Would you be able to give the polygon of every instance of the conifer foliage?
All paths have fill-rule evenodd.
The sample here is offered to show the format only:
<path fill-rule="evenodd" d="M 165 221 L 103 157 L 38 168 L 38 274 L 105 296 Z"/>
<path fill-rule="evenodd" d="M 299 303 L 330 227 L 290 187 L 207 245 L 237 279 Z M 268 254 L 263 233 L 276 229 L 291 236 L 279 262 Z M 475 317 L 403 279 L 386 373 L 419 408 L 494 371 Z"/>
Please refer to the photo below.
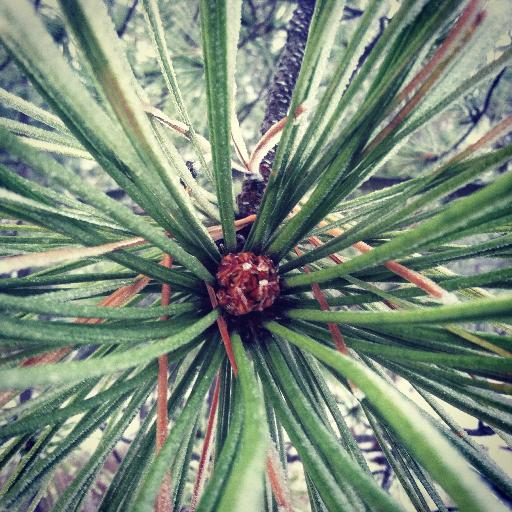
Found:
<path fill-rule="evenodd" d="M 381 511 L 420 510 L 503 511 L 512 500 L 512 479 L 460 424 L 453 410 L 479 421 L 478 432 L 495 433 L 505 447 L 512 438 L 512 296 L 509 291 L 512 275 L 512 187 L 510 130 L 512 117 L 497 113 L 490 125 L 434 153 L 417 151 L 422 134 L 452 130 L 449 119 L 469 94 L 510 81 L 511 43 L 495 45 L 496 12 L 481 0 L 402 0 L 396 3 L 374 0 L 347 6 L 340 0 L 301 1 L 288 26 L 288 41 L 277 67 L 259 143 L 248 149 L 236 117 L 236 59 L 243 6 L 241 0 L 198 0 L 204 89 L 201 108 L 209 130 L 195 128 L 174 64 L 173 49 L 157 0 L 135 2 L 127 14 L 142 13 L 172 108 L 165 112 L 151 104 L 127 57 L 128 52 L 103 0 L 58 0 L 59 37 L 30 1 L 0 0 L 0 43 L 43 100 L 38 105 L 0 88 L 2 109 L 23 114 L 22 121 L 0 117 L 0 405 L 0 510 L 110 511 Z M 354 428 L 354 417 L 364 424 L 395 477 L 391 493 L 380 479 Z M 418 172 L 370 193 L 361 186 L 377 174 L 402 165 L 406 153 Z M 116 198 L 76 173 L 77 161 L 94 166 L 123 192 Z M 243 172 L 252 196 L 238 201 L 232 171 Z M 289 464 L 295 453 L 300 460 L 304 490 L 294 488 Z M 482 272 L 455 272 L 476 259 L 490 265 Z M 456 193 L 477 181 L 472 193 Z M 63 37 L 69 38 L 71 51 L 63 51 Z"/>

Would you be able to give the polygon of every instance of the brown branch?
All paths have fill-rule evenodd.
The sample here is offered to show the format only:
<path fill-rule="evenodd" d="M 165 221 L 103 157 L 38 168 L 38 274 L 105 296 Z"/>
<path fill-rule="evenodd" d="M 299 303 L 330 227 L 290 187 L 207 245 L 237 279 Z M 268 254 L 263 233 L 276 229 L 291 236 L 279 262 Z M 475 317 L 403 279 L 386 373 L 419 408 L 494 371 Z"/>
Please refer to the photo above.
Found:
<path fill-rule="evenodd" d="M 436 159 L 440 159 L 457 149 L 469 136 L 475 129 L 482 118 L 488 110 L 494 93 L 507 68 L 505 66 L 496 76 L 491 83 L 486 95 L 482 106 L 480 109 L 476 108 L 476 113 L 471 115 L 471 125 L 461 137 L 448 149 L 436 157 Z M 466 156 L 464 152 L 470 150 L 474 144 L 473 144 L 460 154 Z M 457 160 L 463 157 L 457 156 Z M 500 122 L 497 127 L 501 124 Z"/>
<path fill-rule="evenodd" d="M 277 68 L 268 91 L 264 118 L 261 128 L 262 136 L 276 123 L 287 115 L 291 102 L 292 95 L 301 67 L 315 3 L 315 0 L 301 0 L 287 26 L 287 39 L 278 61 Z M 242 191 L 237 197 L 237 202 L 241 216 L 257 212 L 261 203 L 266 183 L 271 170 L 275 154 L 275 149 L 271 149 L 262 161 L 259 167 L 263 180 L 246 177 L 242 184 Z"/>
<path fill-rule="evenodd" d="M 135 278 L 134 283 L 120 288 L 104 299 L 99 304 L 100 306 L 111 307 L 121 307 L 127 303 L 133 295 L 137 294 L 150 283 L 151 278 L 140 274 Z M 19 366 L 28 366 L 55 363 L 59 361 L 72 350 L 69 346 L 58 350 L 45 353 L 41 355 L 29 358 L 21 362 Z M 235 221 L 235 228 L 238 230 L 255 221 L 256 215 L 252 215 Z M 5 391 L 0 393 L 0 407 L 4 405 L 17 395 L 17 391 Z M 222 230 L 220 226 L 213 226 L 207 229 L 214 240 L 219 240 L 222 236 Z M 79 318 L 74 321 L 77 323 L 87 323 L 94 324 L 103 322 L 103 319 L 93 318 Z"/>
<path fill-rule="evenodd" d="M 226 352 L 228 358 L 232 367 L 234 375 L 237 376 L 238 374 L 238 370 L 234 354 L 227 324 L 224 317 L 220 313 L 217 319 L 217 324 Z M 206 283 L 206 285 L 213 310 L 218 307 L 218 301 L 213 287 Z"/>
<path fill-rule="evenodd" d="M 211 440 L 213 432 L 214 422 L 218 404 L 220 388 L 220 380 L 217 374 L 212 402 L 210 408 L 207 426 L 198 469 L 192 495 L 190 507 L 190 512 L 194 512 L 196 508 L 199 497 L 202 487 L 204 472 L 207 462 L 208 454 L 210 450 Z"/>
<path fill-rule="evenodd" d="M 263 135 L 256 145 L 250 157 L 248 167 L 251 172 L 257 173 L 261 163 L 265 157 L 278 143 L 288 120 L 288 116 L 285 116 L 270 127 Z M 295 109 L 294 118 L 297 118 L 306 111 L 304 104 L 301 104 Z"/>
<path fill-rule="evenodd" d="M 485 11 L 481 11 L 476 16 L 468 29 L 459 37 L 460 33 L 465 27 L 466 23 L 455 27 L 451 32 L 455 34 L 439 57 L 436 56 L 424 67 L 428 70 L 425 72 L 426 80 L 420 86 L 415 93 L 405 104 L 382 131 L 374 138 L 364 151 L 365 156 L 371 151 L 400 126 L 438 80 L 448 66 L 467 43 L 485 18 Z M 452 52 L 443 60 L 440 58 L 449 50 Z M 414 88 L 421 82 L 413 78 Z M 451 47 L 454 40 L 460 42 L 453 48 Z M 421 72 L 417 75 L 423 77 Z"/>
<path fill-rule="evenodd" d="M 491 141 L 502 135 L 504 131 L 512 127 L 512 115 L 510 115 L 493 127 L 493 128 L 477 141 L 469 146 L 464 150 L 460 153 L 454 156 L 449 162 L 450 163 L 461 160 L 465 158 L 479 149 Z"/>
<path fill-rule="evenodd" d="M 129 301 L 132 296 L 140 292 L 144 287 L 148 285 L 151 279 L 142 275 L 138 275 L 135 279 L 133 284 L 122 287 L 115 291 L 107 297 L 101 300 L 98 305 L 106 307 L 121 307 Z M 20 363 L 20 367 L 36 366 L 40 365 L 56 363 L 64 358 L 72 349 L 69 347 L 63 347 L 63 348 L 26 359 Z M 18 391 L 4 391 L 0 393 L 0 408 L 17 395 Z M 77 318 L 74 323 L 95 324 L 102 323 L 105 319 L 91 318 Z"/>
<path fill-rule="evenodd" d="M 167 438 L 168 432 L 168 354 L 163 354 L 158 359 L 157 399 L 156 438 L 156 453 L 158 454 Z M 172 510 L 171 497 L 171 481 L 170 474 L 166 473 L 162 482 L 159 493 L 155 502 L 155 512 L 168 512 Z M 168 306 L 170 302 L 171 288 L 169 284 L 163 282 L 161 294 L 161 306 Z M 171 268 L 172 264 L 172 257 L 166 254 L 161 264 L 167 268 Z M 167 320 L 169 315 L 163 315 L 160 320 Z"/>
<path fill-rule="evenodd" d="M 118 28 L 116 28 L 116 32 L 119 38 L 122 38 L 127 29 L 130 22 L 135 12 L 138 2 L 138 0 L 134 0 L 131 5 L 127 10 L 126 14 L 123 20 Z"/>
<path fill-rule="evenodd" d="M 452 47 L 456 40 L 467 25 L 471 21 L 482 0 L 471 0 L 464 10 L 446 38 L 436 51 L 429 61 L 416 75 L 397 96 L 396 101 L 400 102 L 407 98 L 412 91 L 427 77 L 442 60 L 447 53 Z"/>
<path fill-rule="evenodd" d="M 328 322 L 328 328 L 334 343 L 338 351 L 346 355 L 348 354 L 347 347 L 338 325 L 335 323 Z M 330 311 L 330 307 L 325 296 L 318 283 L 311 283 L 312 293 L 323 311 Z M 316 245 L 320 241 L 316 238 L 311 236 L 310 240 L 313 245 Z M 312 271 L 306 264 L 303 268 L 306 273 L 310 273 Z M 296 254 L 300 257 L 302 253 L 296 246 L 295 249 Z"/>
<path fill-rule="evenodd" d="M 292 512 L 292 508 L 289 489 L 286 485 L 283 471 L 275 448 L 272 443 L 266 461 L 267 474 L 274 497 L 279 508 L 287 512 Z"/>

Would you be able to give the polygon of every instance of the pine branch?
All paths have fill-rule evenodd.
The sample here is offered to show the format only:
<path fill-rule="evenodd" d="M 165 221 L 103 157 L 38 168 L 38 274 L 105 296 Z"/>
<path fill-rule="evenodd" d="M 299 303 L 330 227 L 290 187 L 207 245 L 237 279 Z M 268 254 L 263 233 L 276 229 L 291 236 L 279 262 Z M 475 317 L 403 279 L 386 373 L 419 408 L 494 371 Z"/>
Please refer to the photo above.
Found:
<path fill-rule="evenodd" d="M 313 13 L 315 0 L 301 0 L 288 24 L 287 31 L 287 39 L 278 62 L 276 72 L 268 90 L 264 117 L 260 131 L 263 136 L 269 128 L 287 115 L 293 92 L 300 70 L 308 35 L 309 27 Z M 263 178 L 263 183 L 258 179 L 246 178 L 242 185 L 242 192 L 238 195 L 237 200 L 240 216 L 245 216 L 257 212 L 262 199 L 266 183 L 272 167 L 276 148 L 269 152 L 260 165 L 260 171 Z"/>

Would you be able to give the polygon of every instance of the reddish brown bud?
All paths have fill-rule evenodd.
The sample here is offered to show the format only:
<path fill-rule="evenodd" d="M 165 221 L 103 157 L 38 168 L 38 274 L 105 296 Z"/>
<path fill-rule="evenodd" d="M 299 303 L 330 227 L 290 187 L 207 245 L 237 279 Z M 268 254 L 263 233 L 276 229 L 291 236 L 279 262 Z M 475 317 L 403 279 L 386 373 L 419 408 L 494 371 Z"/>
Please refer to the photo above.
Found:
<path fill-rule="evenodd" d="M 217 297 L 220 305 L 231 314 L 237 316 L 256 311 L 262 311 L 272 305 L 279 294 L 279 277 L 271 259 L 265 256 L 259 256 L 249 252 L 244 252 L 233 254 L 229 254 L 223 257 L 216 275 L 219 287 Z"/>

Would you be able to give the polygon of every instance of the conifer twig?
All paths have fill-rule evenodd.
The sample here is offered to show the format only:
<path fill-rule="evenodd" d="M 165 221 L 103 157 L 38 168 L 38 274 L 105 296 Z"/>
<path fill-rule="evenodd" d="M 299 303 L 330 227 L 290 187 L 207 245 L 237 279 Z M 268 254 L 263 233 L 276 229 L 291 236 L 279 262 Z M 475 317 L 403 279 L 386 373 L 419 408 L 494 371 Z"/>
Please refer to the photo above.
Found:
<path fill-rule="evenodd" d="M 163 354 L 158 359 L 157 399 L 156 438 L 156 453 L 158 454 L 166 440 L 168 433 L 168 365 L 169 363 L 167 354 Z M 163 479 L 155 504 L 155 512 L 171 512 L 171 481 L 170 474 L 166 473 Z M 161 294 L 161 305 L 166 306 L 170 304 L 171 288 L 169 284 L 163 282 Z M 171 268 L 172 264 L 172 257 L 166 254 L 161 264 L 167 268 Z M 163 315 L 160 320 L 167 320 L 169 315 Z"/>

